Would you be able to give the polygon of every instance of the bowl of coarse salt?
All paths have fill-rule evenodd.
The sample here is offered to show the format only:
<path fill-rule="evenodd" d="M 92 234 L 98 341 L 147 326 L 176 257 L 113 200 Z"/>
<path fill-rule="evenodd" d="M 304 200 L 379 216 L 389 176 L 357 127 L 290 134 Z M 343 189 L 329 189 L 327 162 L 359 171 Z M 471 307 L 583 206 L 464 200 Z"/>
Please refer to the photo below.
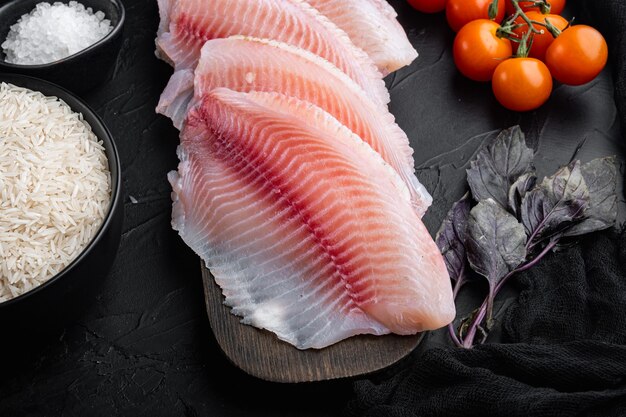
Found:
<path fill-rule="evenodd" d="M 87 0 L 73 1 L 11 0 L 0 5 L 0 71 L 27 75 L 44 79 L 55 83 L 75 92 L 84 92 L 104 84 L 110 75 L 117 58 L 121 45 L 125 14 L 124 7 L 120 0 Z"/>

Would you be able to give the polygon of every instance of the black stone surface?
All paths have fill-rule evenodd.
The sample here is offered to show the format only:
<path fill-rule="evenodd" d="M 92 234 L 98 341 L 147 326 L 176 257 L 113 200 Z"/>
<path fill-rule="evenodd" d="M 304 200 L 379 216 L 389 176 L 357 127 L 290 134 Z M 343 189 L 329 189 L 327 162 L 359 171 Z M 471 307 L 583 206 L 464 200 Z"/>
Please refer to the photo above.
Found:
<path fill-rule="evenodd" d="M 158 18 L 155 0 L 125 0 L 128 21 L 120 56 L 110 81 L 83 98 L 103 117 L 114 135 L 122 158 L 126 212 L 121 248 L 116 261 L 98 296 L 84 313 L 65 325 L 62 333 L 49 340 L 33 333 L 30 348 L 0 359 L 0 416 L 247 416 L 333 416 L 339 412 L 351 392 L 350 381 L 297 385 L 275 385 L 250 378 L 228 363 L 213 339 L 204 308 L 198 258 L 190 251 L 170 228 L 170 190 L 165 174 L 176 167 L 177 132 L 165 118 L 155 115 L 153 109 L 172 69 L 154 57 L 154 39 Z M 450 205 L 465 192 L 464 170 L 477 148 L 503 128 L 520 123 L 537 150 L 536 164 L 543 175 L 568 162 L 575 152 L 582 161 L 615 153 L 624 161 L 623 143 L 614 102 L 610 71 L 606 71 L 595 81 L 579 88 L 557 86 L 550 101 L 540 110 L 523 115 L 506 111 L 495 102 L 488 84 L 477 84 L 462 78 L 455 70 L 451 54 L 452 32 L 447 28 L 443 15 L 429 16 L 412 11 L 403 0 L 393 0 L 402 21 L 420 55 L 415 64 L 388 77 L 392 98 L 391 109 L 413 142 L 418 175 L 435 198 L 435 204 L 424 220 L 433 234 Z M 446 342 L 444 333 L 430 334 L 420 350 Z M 476 287 L 468 290 L 459 312 L 467 310 Z M 0 344 L 11 344 L 11 335 L 1 334 Z"/>

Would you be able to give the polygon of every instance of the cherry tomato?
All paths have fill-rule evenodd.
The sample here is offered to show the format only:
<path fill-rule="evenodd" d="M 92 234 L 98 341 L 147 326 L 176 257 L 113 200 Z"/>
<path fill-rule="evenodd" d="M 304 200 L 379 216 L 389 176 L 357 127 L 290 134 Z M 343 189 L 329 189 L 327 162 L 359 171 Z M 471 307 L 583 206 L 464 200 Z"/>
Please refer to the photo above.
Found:
<path fill-rule="evenodd" d="M 462 74 L 471 79 L 477 81 L 487 81 L 491 80 L 493 73 L 496 68 L 502 61 L 511 57 L 512 53 L 512 48 L 511 43 L 508 39 L 496 37 L 496 32 L 500 25 L 493 21 L 485 19 L 479 19 L 466 24 L 459 32 L 454 40 L 453 51 L 454 60 L 457 67 Z"/>
<path fill-rule="evenodd" d="M 514 111 L 527 111 L 535 109 L 539 107 L 546 102 L 550 95 L 552 90 L 552 77 L 546 65 L 541 61 L 534 58 L 514 58 L 502 62 L 496 69 L 493 75 L 492 84 L 493 91 L 498 101 L 505 107 Z"/>
<path fill-rule="evenodd" d="M 474 20 L 481 19 L 489 19 L 489 7 L 493 0 L 447 0 L 446 13 L 447 20 L 451 28 L 457 33 L 464 25 Z M 505 11 L 505 5 L 503 0 L 498 0 L 498 12 L 495 21 L 500 23 L 503 19 Z"/>
<path fill-rule="evenodd" d="M 576 25 L 562 32 L 560 36 L 552 42 L 546 53 L 546 63 L 554 78 L 562 83 L 570 85 L 581 85 L 593 80 L 602 70 L 606 64 L 608 56 L 608 48 L 604 37 L 594 28 L 584 25 Z"/>
<path fill-rule="evenodd" d="M 547 2 L 551 5 L 550 14 L 561 14 L 565 6 L 566 0 L 550 0 Z M 518 5 L 519 4 L 523 11 L 535 11 L 540 12 L 540 6 L 533 6 L 534 2 L 530 1 L 519 1 Z M 512 15 L 515 13 L 515 9 L 511 0 L 506 0 L 506 15 Z"/>
<path fill-rule="evenodd" d="M 534 34 L 532 46 L 530 50 L 529 56 L 544 61 L 546 52 L 548 48 L 555 39 L 549 31 L 544 27 L 540 25 L 532 25 L 539 30 L 543 30 L 544 34 Z M 535 21 L 544 23 L 546 19 L 558 29 L 562 31 L 568 25 L 568 21 L 559 15 L 549 14 L 544 15 L 538 12 L 530 11 L 526 13 L 528 18 Z M 528 26 L 524 20 L 519 16 L 515 21 L 515 23 L 525 25 L 514 30 L 518 37 L 521 39 L 528 29 Z M 514 42 L 514 51 L 516 51 L 518 44 Z"/>
<path fill-rule="evenodd" d="M 446 7 L 446 0 L 408 0 L 408 3 L 414 8 L 419 11 L 426 13 L 435 13 L 444 11 Z"/>

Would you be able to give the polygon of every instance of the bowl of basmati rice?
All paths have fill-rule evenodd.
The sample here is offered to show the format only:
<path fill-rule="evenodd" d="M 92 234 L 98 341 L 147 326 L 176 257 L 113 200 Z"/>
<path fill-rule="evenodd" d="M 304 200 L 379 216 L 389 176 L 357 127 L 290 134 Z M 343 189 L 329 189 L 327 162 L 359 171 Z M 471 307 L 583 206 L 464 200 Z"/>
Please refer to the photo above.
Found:
<path fill-rule="evenodd" d="M 121 193 L 121 172 L 118 154 L 112 136 L 100 118 L 83 102 L 67 90 L 43 80 L 20 75 L 0 74 L 0 260 L 0 326 L 24 325 L 45 320 L 86 299 L 85 290 L 93 287 L 105 277 L 113 261 L 119 245 L 123 212 Z"/>

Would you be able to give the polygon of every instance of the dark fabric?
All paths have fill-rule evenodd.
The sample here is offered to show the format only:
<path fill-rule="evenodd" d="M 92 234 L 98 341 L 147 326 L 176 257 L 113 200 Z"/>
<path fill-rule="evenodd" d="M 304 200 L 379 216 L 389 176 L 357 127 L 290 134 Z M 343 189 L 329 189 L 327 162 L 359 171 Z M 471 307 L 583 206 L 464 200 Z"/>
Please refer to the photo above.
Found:
<path fill-rule="evenodd" d="M 586 238 L 579 246 L 547 258 L 537 267 L 520 276 L 520 283 L 524 289 L 517 301 L 508 309 L 504 322 L 505 338 L 513 342 L 522 342 L 534 344 L 546 344 L 579 340 L 590 340 L 622 345 L 626 345 L 626 235 L 615 237 L 615 232 L 604 232 Z M 626 355 L 622 361 L 626 366 Z"/>
<path fill-rule="evenodd" d="M 550 255 L 534 268 L 516 278 L 522 293 L 505 313 L 502 326 L 504 343 L 479 346 L 469 350 L 454 348 L 438 348 L 427 351 L 409 367 L 382 384 L 366 380 L 355 382 L 355 396 L 346 409 L 346 416 L 383 417 L 482 416 L 497 417 L 582 416 L 626 417 L 626 234 L 609 231 L 586 237 L 577 245 L 562 252 Z M 581 22 L 592 24 L 604 34 L 609 44 L 611 65 L 615 84 L 615 94 L 622 130 L 626 129 L 626 0 L 572 0 L 570 4 Z"/>
<path fill-rule="evenodd" d="M 451 348 L 441 348 L 428 351 L 408 369 L 388 381 L 377 385 L 367 380 L 355 383 L 356 397 L 349 406 L 347 415 L 372 417 L 485 416 L 527 417 L 538 416 L 626 416 L 626 233 L 618 236 L 616 232 L 604 232 L 584 239 L 580 245 L 550 256 L 532 270 L 520 276 L 518 281 L 522 291 L 517 301 L 508 310 L 504 320 L 506 344 L 483 345 L 470 350 Z"/>

